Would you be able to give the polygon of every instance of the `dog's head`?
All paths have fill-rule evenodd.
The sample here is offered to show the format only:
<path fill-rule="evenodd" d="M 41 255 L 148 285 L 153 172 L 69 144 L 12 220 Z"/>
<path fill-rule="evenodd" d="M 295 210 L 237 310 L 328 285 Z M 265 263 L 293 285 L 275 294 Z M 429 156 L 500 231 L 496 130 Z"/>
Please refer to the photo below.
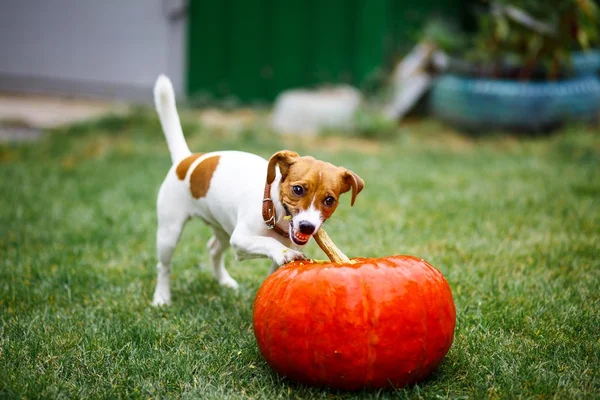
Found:
<path fill-rule="evenodd" d="M 295 152 L 284 150 L 274 154 L 269 161 L 267 175 L 267 183 L 271 184 L 276 179 L 276 167 L 280 167 L 281 179 L 279 188 L 280 200 L 286 213 L 291 219 L 289 229 L 289 236 L 294 243 L 301 246 L 307 243 L 310 238 L 333 213 L 337 207 L 340 195 L 352 189 L 351 205 L 354 205 L 356 197 L 364 187 L 364 181 L 357 175 L 344 167 L 337 167 L 329 163 L 317 160 L 312 157 L 301 157 Z"/>

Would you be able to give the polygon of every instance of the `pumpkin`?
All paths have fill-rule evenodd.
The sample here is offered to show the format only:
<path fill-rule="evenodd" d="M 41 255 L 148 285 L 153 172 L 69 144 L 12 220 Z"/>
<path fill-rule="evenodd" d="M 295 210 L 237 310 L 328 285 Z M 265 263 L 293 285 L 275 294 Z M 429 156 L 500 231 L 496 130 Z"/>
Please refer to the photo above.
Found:
<path fill-rule="evenodd" d="M 362 388 L 401 387 L 424 379 L 439 365 L 451 346 L 456 320 L 455 308 L 450 287 L 440 272 L 422 259 L 410 256 L 396 256 L 377 258 L 338 259 L 334 262 L 296 261 L 282 267 L 266 279 L 257 292 L 253 312 L 253 327 L 258 346 L 266 361 L 277 373 L 305 384 L 349 390 L 357 390 Z M 323 247 L 321 240 L 316 241 Z"/>

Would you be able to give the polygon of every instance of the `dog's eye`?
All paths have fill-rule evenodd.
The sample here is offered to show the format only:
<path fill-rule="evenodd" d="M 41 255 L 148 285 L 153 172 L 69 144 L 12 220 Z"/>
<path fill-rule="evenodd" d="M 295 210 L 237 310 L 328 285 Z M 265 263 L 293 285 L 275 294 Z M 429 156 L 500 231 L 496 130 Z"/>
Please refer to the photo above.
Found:
<path fill-rule="evenodd" d="M 335 199 L 334 197 L 330 196 L 329 196 L 325 198 L 324 203 L 326 206 L 330 207 L 334 205 L 336 200 Z"/>
<path fill-rule="evenodd" d="M 304 189 L 302 186 L 298 185 L 294 185 L 292 188 L 293 193 L 298 196 L 302 196 L 304 193 Z"/>

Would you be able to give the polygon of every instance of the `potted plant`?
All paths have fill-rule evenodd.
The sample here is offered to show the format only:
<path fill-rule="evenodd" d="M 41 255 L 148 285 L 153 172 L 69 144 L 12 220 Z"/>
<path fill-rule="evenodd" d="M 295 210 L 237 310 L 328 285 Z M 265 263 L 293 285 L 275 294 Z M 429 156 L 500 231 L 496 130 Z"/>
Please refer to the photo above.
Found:
<path fill-rule="evenodd" d="M 430 98 L 432 114 L 449 123 L 471 131 L 494 130 L 545 131 L 571 120 L 580 121 L 597 120 L 600 110 L 600 81 L 594 71 L 594 53 L 575 53 L 590 48 L 598 41 L 600 13 L 593 0 L 555 0 L 551 2 L 543 2 L 536 0 L 499 0 L 488 4 L 484 12 L 479 15 L 477 31 L 468 50 L 461 57 L 451 56 L 447 65 L 446 72 L 438 78 L 433 86 Z"/>

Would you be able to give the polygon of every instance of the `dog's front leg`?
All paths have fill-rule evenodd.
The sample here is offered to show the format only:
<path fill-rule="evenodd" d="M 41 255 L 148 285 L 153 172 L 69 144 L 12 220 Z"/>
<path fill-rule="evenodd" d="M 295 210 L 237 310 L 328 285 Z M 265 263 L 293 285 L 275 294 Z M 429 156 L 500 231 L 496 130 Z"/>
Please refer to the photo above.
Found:
<path fill-rule="evenodd" d="M 277 271 L 280 266 L 276 262 L 272 262 L 272 264 L 269 271 L 269 275 L 273 274 L 276 270 Z"/>
<path fill-rule="evenodd" d="M 238 260 L 267 257 L 271 259 L 278 267 L 292 261 L 306 258 L 303 253 L 296 251 L 285 246 L 275 239 L 269 237 L 252 235 L 245 232 L 234 231 L 230 239 L 230 243 L 234 250 Z"/>

